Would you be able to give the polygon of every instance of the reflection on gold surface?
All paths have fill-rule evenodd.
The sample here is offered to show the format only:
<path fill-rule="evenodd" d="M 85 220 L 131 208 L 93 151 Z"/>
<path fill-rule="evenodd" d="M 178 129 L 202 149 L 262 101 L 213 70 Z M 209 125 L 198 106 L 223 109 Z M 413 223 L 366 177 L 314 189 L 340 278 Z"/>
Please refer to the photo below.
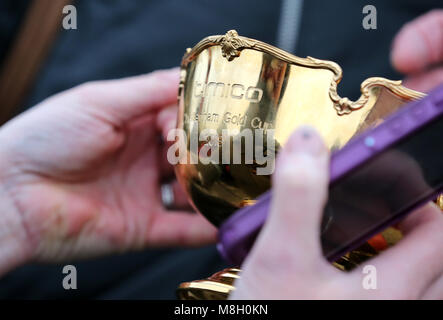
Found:
<path fill-rule="evenodd" d="M 228 268 L 216 273 L 210 277 L 204 280 L 199 280 L 190 282 L 182 283 L 177 291 L 178 298 L 184 300 L 226 300 L 231 291 L 235 289 L 234 285 L 234 281 L 239 278 L 240 269 L 232 268 Z"/>
<path fill-rule="evenodd" d="M 303 124 L 309 124 L 317 129 L 330 149 L 342 148 L 355 134 L 379 123 L 403 104 L 424 95 L 401 86 L 401 81 L 393 81 L 381 78 L 369 78 L 361 84 L 361 96 L 356 102 L 340 97 L 336 88 L 342 77 L 342 70 L 336 63 L 311 57 L 301 58 L 257 40 L 239 36 L 236 31 L 232 30 L 225 35 L 206 37 L 193 48 L 187 50 L 182 62 L 179 95 L 179 111 L 177 127 L 184 130 L 189 137 L 193 131 L 199 133 L 205 129 L 214 129 L 220 137 L 223 129 L 252 129 L 275 130 L 275 147 L 277 152 L 283 146 L 294 129 Z M 186 191 L 193 206 L 217 227 L 237 209 L 250 204 L 261 194 L 270 188 L 270 176 L 260 176 L 256 174 L 257 164 L 203 164 L 199 162 L 193 164 L 178 164 L 175 169 L 177 177 Z M 193 289 L 193 294 L 215 279 L 181 285 L 180 297 L 190 297 L 182 291 Z M 188 138 L 186 160 L 196 156 L 193 152 Z M 358 261 L 356 253 L 343 259 Z M 363 248 L 363 256 L 376 253 Z M 232 148 L 232 144 L 221 148 Z M 206 296 L 200 292 L 199 297 Z"/>
<path fill-rule="evenodd" d="M 437 198 L 436 202 L 437 204 L 440 208 L 441 209 L 443 210 L 443 194 L 442 194 Z"/>

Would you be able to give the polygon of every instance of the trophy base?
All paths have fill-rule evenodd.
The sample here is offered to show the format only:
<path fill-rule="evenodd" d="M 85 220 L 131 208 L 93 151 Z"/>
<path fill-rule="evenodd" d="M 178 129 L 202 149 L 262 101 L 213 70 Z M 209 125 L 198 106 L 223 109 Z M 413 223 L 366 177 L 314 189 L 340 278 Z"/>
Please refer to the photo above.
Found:
<path fill-rule="evenodd" d="M 216 273 L 207 279 L 182 283 L 177 290 L 177 295 L 180 300 L 226 300 L 231 292 L 235 288 L 233 284 L 235 280 L 239 278 L 239 272 L 242 270 L 235 268 L 228 268 Z"/>
<path fill-rule="evenodd" d="M 235 268 L 228 268 L 214 274 L 208 278 L 202 280 L 198 280 L 182 283 L 177 290 L 177 295 L 180 300 L 227 300 L 230 294 L 235 288 L 234 281 L 240 278 L 241 269 Z M 351 252 L 342 257 L 336 262 L 332 263 L 335 267 L 343 271 L 347 271 L 352 269 L 362 262 L 367 260 L 377 254 L 377 251 L 367 243 L 357 250 Z"/>
<path fill-rule="evenodd" d="M 229 295 L 235 288 L 234 281 L 240 277 L 241 269 L 235 268 L 227 268 L 213 275 L 206 279 L 182 283 L 177 290 L 177 295 L 180 300 L 224 300 L 228 299 Z M 381 233 L 382 241 L 380 245 L 380 237 L 375 237 L 363 245 L 359 248 L 348 253 L 332 264 L 335 267 L 343 271 L 348 271 L 353 269 L 363 262 L 378 254 L 378 252 L 382 251 L 388 247 L 395 245 L 402 237 L 401 232 L 391 227 Z M 443 193 L 435 201 L 438 207 L 443 211 Z"/>

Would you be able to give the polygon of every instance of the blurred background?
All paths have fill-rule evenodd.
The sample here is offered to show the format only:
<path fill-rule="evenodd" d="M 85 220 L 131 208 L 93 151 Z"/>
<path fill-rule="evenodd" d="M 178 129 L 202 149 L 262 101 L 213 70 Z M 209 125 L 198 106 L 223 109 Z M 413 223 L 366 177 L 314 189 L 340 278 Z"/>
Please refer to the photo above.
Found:
<path fill-rule="evenodd" d="M 272 44 L 302 57 L 308 56 L 337 62 L 343 68 L 344 76 L 338 93 L 354 100 L 360 96 L 360 83 L 368 77 L 378 76 L 396 80 L 403 77 L 394 71 L 390 63 L 390 48 L 395 35 L 404 24 L 440 5 L 442 1 L 426 0 L 369 1 L 363 0 L 226 0 L 222 1 L 208 0 L 0 0 L 0 123 L 29 108 L 51 95 L 91 80 L 121 78 L 179 65 L 186 48 L 191 47 L 207 35 L 222 34 L 231 29 L 236 29 L 239 34 Z M 0 298 L 31 298 L 164 299 L 175 298 L 175 290 L 180 282 L 204 278 L 226 266 L 213 246 L 200 249 L 150 250 L 73 263 L 78 270 L 78 290 L 64 290 L 62 286 L 62 265 L 33 265 L 23 267 L 0 279 Z M 377 8 L 377 29 L 365 30 L 361 24 L 365 15 L 362 10 L 369 3 Z M 64 5 L 74 5 L 77 13 L 77 29 L 65 30 L 62 26 Z"/>

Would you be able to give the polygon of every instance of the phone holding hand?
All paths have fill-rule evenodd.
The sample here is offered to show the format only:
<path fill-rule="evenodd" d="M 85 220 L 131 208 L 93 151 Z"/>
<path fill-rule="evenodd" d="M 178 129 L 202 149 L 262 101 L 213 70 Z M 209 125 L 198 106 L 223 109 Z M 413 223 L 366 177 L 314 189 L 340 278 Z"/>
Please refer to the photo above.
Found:
<path fill-rule="evenodd" d="M 443 189 L 443 84 L 421 100 L 410 103 L 376 127 L 356 137 L 340 150 L 331 156 L 329 197 L 325 208 L 322 222 L 321 239 L 324 256 L 330 261 L 335 261 L 346 253 L 358 247 L 373 236 L 403 218 L 413 210 L 431 200 L 435 199 Z M 272 193 L 272 189 L 260 197 L 256 204 L 239 210 L 222 225 L 219 231 L 219 250 L 226 259 L 236 264 L 241 264 L 251 248 L 268 214 Z"/>

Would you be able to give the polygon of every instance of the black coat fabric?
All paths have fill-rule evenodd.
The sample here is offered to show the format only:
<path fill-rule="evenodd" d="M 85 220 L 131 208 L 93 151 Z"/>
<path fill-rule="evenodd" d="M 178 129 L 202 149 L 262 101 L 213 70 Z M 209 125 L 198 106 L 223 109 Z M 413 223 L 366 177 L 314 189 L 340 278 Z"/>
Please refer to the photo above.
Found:
<path fill-rule="evenodd" d="M 227 0 L 221 1 L 189 0 L 77 0 L 78 29 L 61 31 L 22 109 L 27 109 L 51 95 L 90 80 L 120 78 L 179 65 L 185 49 L 191 47 L 204 37 L 213 34 L 224 34 L 227 30 L 235 29 L 242 35 L 275 44 L 280 16 L 281 1 L 261 0 Z M 78 289 L 66 291 L 62 286 L 62 265 L 32 265 L 21 267 L 0 279 L 0 298 L 32 298 L 164 299 L 175 298 L 175 289 L 180 282 L 206 277 L 227 265 L 219 258 L 214 246 L 199 249 L 149 250 L 80 262 L 72 262 L 78 269 Z M 377 30 L 365 30 L 362 26 L 362 8 L 369 3 L 365 0 L 304 0 L 298 42 L 292 53 L 302 57 L 308 56 L 335 61 L 340 64 L 344 72 L 344 78 L 339 87 L 339 93 L 352 99 L 358 99 L 361 81 L 371 76 L 379 76 L 401 80 L 401 75 L 395 73 L 390 64 L 389 55 L 392 39 L 404 23 L 438 6 L 438 1 L 424 0 L 370 1 L 377 9 Z M 3 0 L 0 4 L 0 59 L 4 58 L 29 2 L 24 0 Z"/>

